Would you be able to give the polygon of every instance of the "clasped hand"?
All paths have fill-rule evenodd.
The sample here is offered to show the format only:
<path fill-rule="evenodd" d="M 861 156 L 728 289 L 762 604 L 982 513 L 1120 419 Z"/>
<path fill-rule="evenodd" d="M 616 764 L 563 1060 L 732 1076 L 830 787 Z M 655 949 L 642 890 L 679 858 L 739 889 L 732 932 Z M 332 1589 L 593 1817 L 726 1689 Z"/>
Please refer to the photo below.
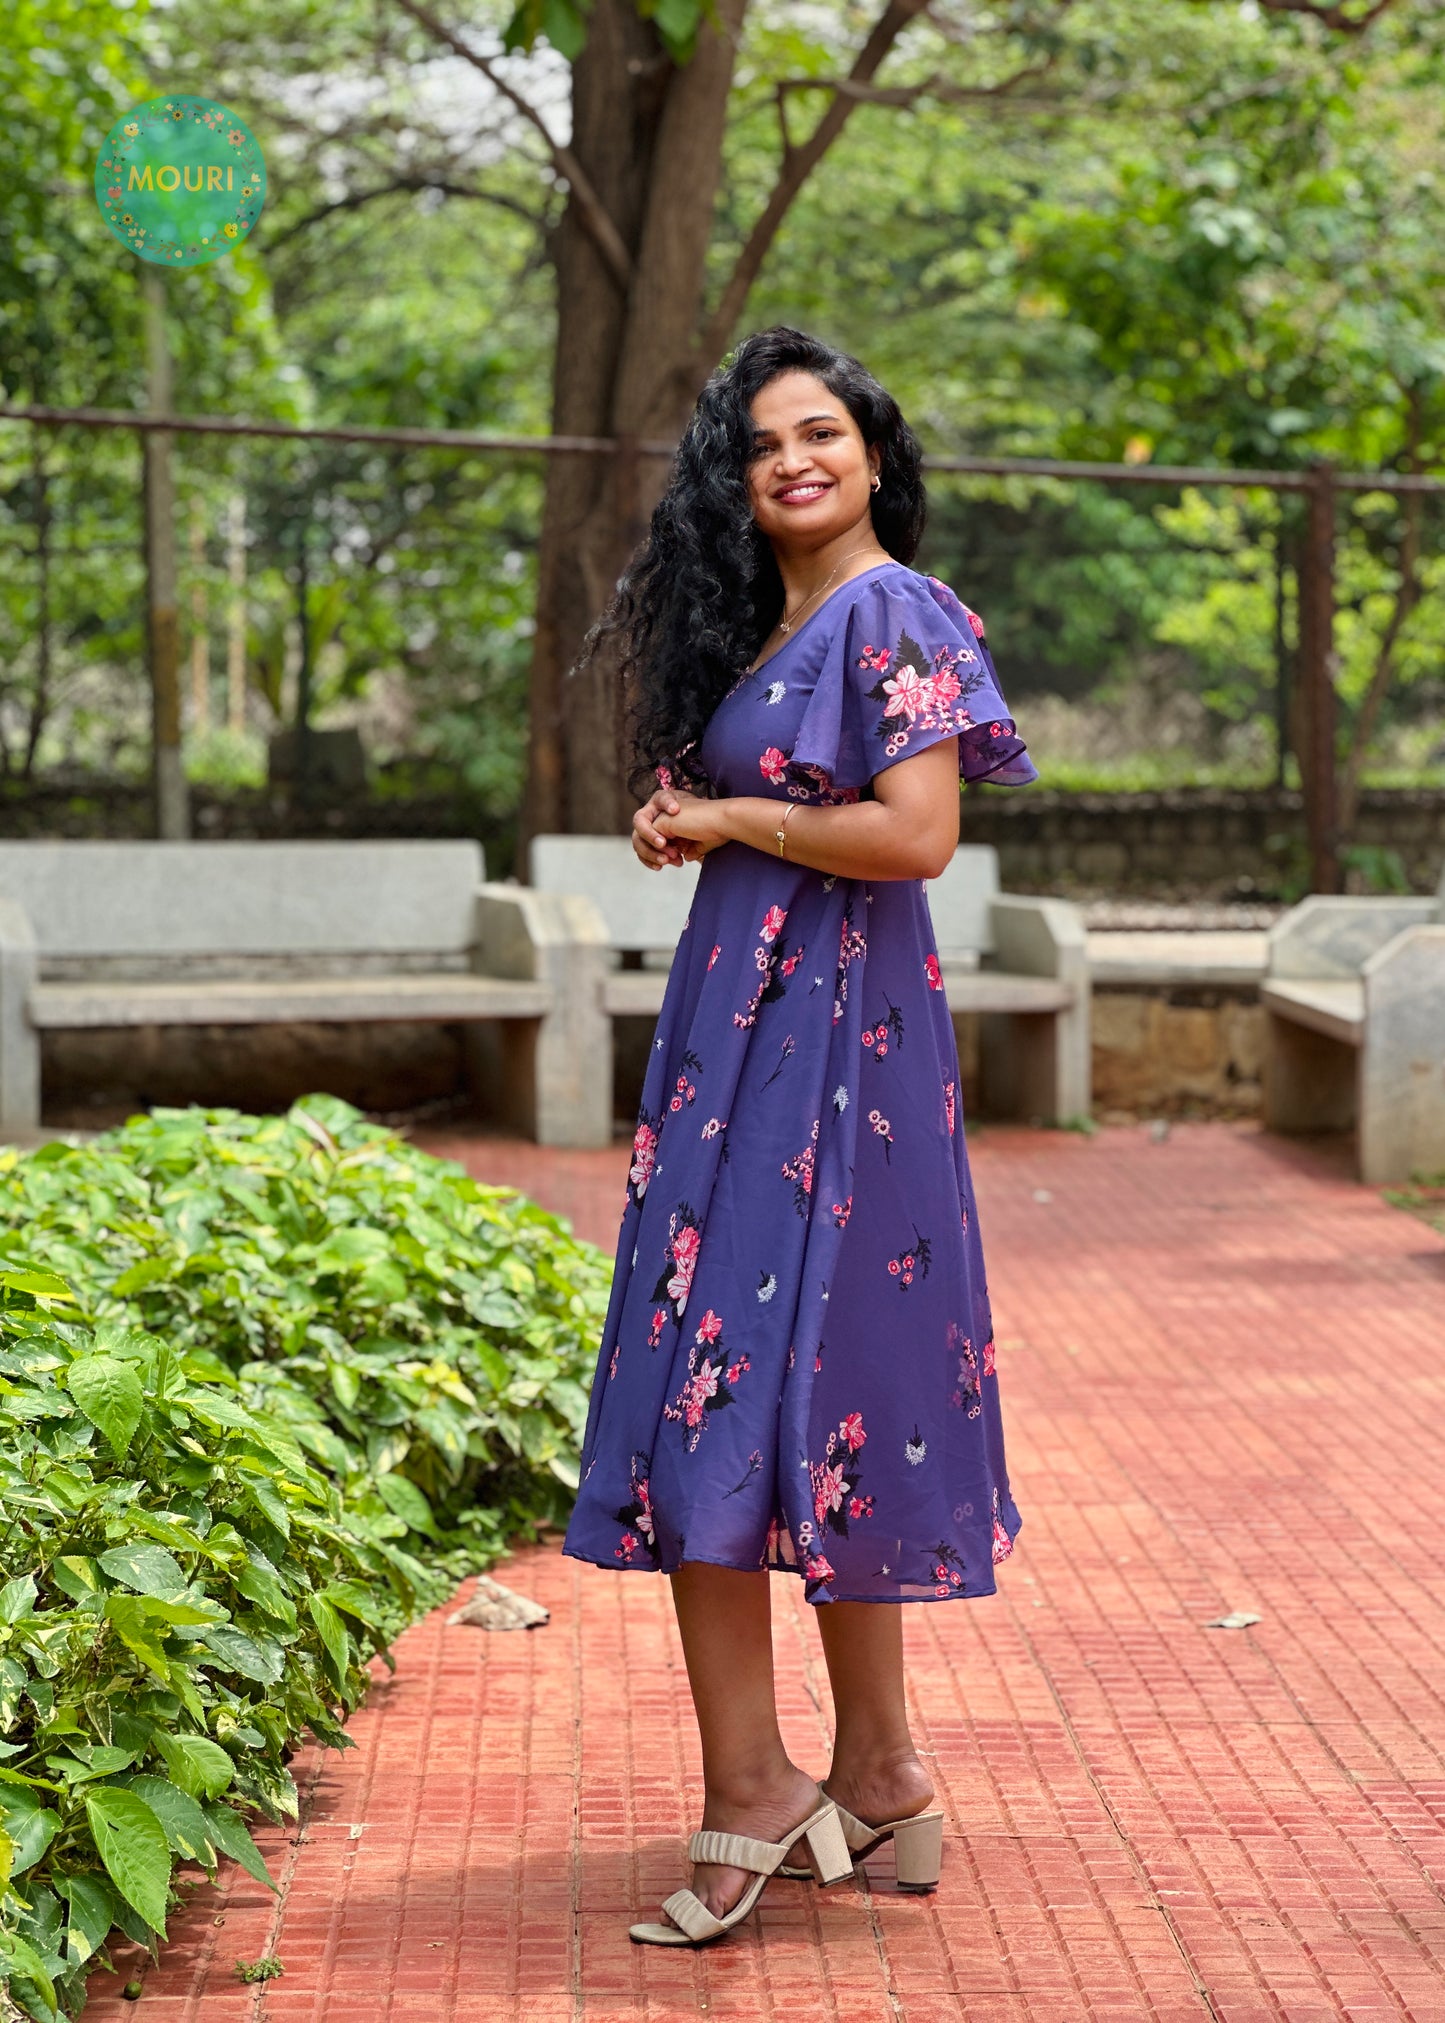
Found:
<path fill-rule="evenodd" d="M 699 796 L 686 787 L 656 790 L 633 815 L 632 838 L 635 855 L 652 870 L 698 860 L 729 838 L 723 831 L 722 802 Z"/>

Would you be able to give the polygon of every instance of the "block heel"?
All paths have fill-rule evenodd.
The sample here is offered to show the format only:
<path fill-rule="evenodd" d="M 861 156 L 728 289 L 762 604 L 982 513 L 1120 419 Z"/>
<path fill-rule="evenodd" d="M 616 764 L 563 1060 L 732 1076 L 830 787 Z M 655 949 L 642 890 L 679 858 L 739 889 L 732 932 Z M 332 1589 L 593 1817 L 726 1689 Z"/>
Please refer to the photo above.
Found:
<path fill-rule="evenodd" d="M 937 1888 L 941 1871 L 943 1818 L 941 1812 L 920 1815 L 894 1824 L 892 1829 L 897 1885 L 900 1891 L 912 1893 L 929 1893 Z"/>
<path fill-rule="evenodd" d="M 904 1893 L 928 1893 L 937 1888 L 941 1871 L 943 1815 L 940 1809 L 873 1826 L 861 1820 L 840 1805 L 835 1805 L 836 1823 L 844 1841 L 850 1860 L 855 1866 L 890 1838 L 895 1844 L 897 1887 Z M 809 1879 L 815 1870 L 792 1860 L 781 1865 L 779 1873 L 795 1879 Z M 820 1797 L 827 1798 L 820 1785 Z"/>
<path fill-rule="evenodd" d="M 807 1828 L 805 1836 L 817 1881 L 826 1886 L 852 1874 L 853 1860 L 836 1807 L 830 1807 L 829 1811 L 818 1818 Z"/>

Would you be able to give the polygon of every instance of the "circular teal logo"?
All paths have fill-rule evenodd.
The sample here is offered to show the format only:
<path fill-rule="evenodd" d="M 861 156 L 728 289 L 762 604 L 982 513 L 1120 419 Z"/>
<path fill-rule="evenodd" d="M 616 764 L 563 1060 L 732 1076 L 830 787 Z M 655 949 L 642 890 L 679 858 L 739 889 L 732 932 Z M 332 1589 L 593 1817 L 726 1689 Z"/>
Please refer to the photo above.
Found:
<path fill-rule="evenodd" d="M 180 95 L 144 101 L 121 118 L 110 131 L 95 170 L 95 192 L 103 218 L 118 241 L 143 259 L 168 266 L 199 266 L 236 248 L 249 234 L 260 215 L 267 189 L 261 148 L 242 121 L 220 104 L 200 98 Z"/>

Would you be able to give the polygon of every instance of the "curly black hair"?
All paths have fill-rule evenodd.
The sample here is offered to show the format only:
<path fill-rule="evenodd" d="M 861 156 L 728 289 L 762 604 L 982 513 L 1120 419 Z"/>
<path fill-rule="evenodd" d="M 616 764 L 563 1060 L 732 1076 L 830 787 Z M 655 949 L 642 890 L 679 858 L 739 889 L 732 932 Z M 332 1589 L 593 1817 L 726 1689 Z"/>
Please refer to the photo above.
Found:
<path fill-rule="evenodd" d="M 917 551 L 927 514 L 919 444 L 895 401 L 856 358 L 797 328 L 776 326 L 745 338 L 709 377 L 679 444 L 666 490 L 652 514 L 649 531 L 627 565 L 612 601 L 585 639 L 574 673 L 587 665 L 604 645 L 613 648 L 631 723 L 630 790 L 649 793 L 660 764 L 680 781 L 702 782 L 696 751 L 713 710 L 757 654 L 783 608 L 783 584 L 771 546 L 752 518 L 747 479 L 755 429 L 750 404 L 766 385 L 792 369 L 812 373 L 847 407 L 868 446 L 880 449 L 879 488 L 872 496 L 872 524 L 878 541 L 896 560 L 909 564 Z"/>

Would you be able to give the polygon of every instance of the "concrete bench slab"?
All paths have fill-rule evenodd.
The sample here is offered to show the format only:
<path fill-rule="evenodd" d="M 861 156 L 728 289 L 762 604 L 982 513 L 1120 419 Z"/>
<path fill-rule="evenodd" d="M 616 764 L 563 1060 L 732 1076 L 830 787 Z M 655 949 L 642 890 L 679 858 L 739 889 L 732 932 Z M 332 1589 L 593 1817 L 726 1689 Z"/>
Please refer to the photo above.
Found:
<path fill-rule="evenodd" d="M 1350 980 L 1332 979 L 1280 980 L 1266 982 L 1261 989 L 1261 1002 L 1270 1010 L 1350 1047 L 1359 1047 L 1363 1041 L 1365 1016 L 1365 987 L 1362 979 Z"/>
<path fill-rule="evenodd" d="M 1063 902 L 1000 893 L 997 853 L 989 846 L 961 845 L 945 873 L 924 885 L 950 1011 L 980 1016 L 981 1108 L 1061 1123 L 1088 1112 L 1090 1096 L 1089 993 L 1084 931 L 1077 910 Z M 700 865 L 650 872 L 636 857 L 629 837 L 540 835 L 531 842 L 529 869 L 533 888 L 590 900 L 606 929 L 609 965 L 598 994 L 609 1062 L 612 1056 L 611 1020 L 622 1016 L 655 1017 L 661 1008 L 671 960 L 690 909 Z M 655 964 L 647 968 L 622 967 L 626 957 Z"/>
<path fill-rule="evenodd" d="M 74 1028 L 419 1021 L 462 1025 L 475 1084 L 489 1108 L 510 1126 L 553 1146 L 599 1146 L 611 1142 L 611 1105 L 596 1045 L 594 1004 L 608 955 L 603 923 L 587 901 L 485 882 L 482 852 L 474 841 L 415 841 L 372 843 L 0 843 L 0 1133 L 29 1134 L 40 1122 L 40 1033 Z"/>
<path fill-rule="evenodd" d="M 1373 1186 L 1407 1181 L 1416 1173 L 1445 1171 L 1445 872 L 1435 898 L 1311 896 L 1270 929 L 1268 971 L 1260 993 L 1266 1013 L 1264 1112 L 1266 1125 L 1282 1131 L 1354 1130 L 1359 1177 Z"/>

